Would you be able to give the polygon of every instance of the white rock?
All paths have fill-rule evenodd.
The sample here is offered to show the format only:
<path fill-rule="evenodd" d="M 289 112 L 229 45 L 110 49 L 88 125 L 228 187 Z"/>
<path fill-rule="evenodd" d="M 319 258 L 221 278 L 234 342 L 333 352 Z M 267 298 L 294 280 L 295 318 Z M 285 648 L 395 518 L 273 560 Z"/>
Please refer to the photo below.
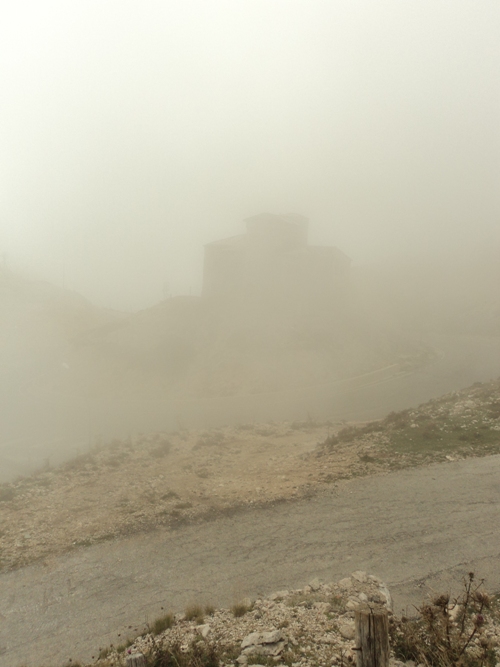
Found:
<path fill-rule="evenodd" d="M 358 595 L 360 601 L 364 602 L 368 602 L 368 598 L 366 594 L 362 592 Z"/>
<path fill-rule="evenodd" d="M 202 624 L 197 626 L 196 625 L 196 630 L 200 633 L 203 638 L 207 637 L 210 631 L 210 625 L 208 624 Z"/>
<path fill-rule="evenodd" d="M 269 599 L 275 601 L 273 600 L 281 599 L 285 598 L 289 596 L 289 591 L 287 590 L 283 590 L 285 591 L 279 591 L 274 593 L 269 596 Z"/>
<path fill-rule="evenodd" d="M 388 589 L 385 584 L 381 583 L 379 587 L 380 594 L 385 598 L 387 608 L 390 610 L 394 609 L 393 608 L 393 603 L 391 595 Z"/>
<path fill-rule="evenodd" d="M 355 579 L 359 582 L 362 583 L 366 583 L 367 581 L 367 576 L 366 572 L 362 571 L 356 571 L 351 574 L 351 577 Z"/>
<path fill-rule="evenodd" d="M 346 604 L 346 609 L 350 611 L 353 611 L 359 608 L 359 603 L 352 600 L 349 600 Z"/>
<path fill-rule="evenodd" d="M 353 587 L 352 581 L 350 577 L 342 579 L 338 583 L 339 587 L 344 590 L 347 590 Z"/>
<path fill-rule="evenodd" d="M 274 631 L 266 632 L 255 632 L 251 633 L 244 638 L 242 642 L 241 647 L 243 649 L 249 646 L 254 645 L 271 644 L 282 641 L 284 638 L 283 634 L 279 629 Z"/>
<path fill-rule="evenodd" d="M 315 577 L 311 582 L 310 580 L 309 585 L 313 592 L 314 591 L 318 591 L 320 587 L 321 584 L 319 578 Z"/>
<path fill-rule="evenodd" d="M 242 655 L 253 655 L 274 656 L 278 656 L 284 649 L 286 645 L 286 641 L 282 641 L 274 643 L 258 644 L 253 644 L 248 646 L 242 651 Z"/>
<path fill-rule="evenodd" d="M 354 639 L 355 635 L 355 631 L 354 624 L 350 624 L 344 623 L 339 626 L 339 632 L 341 636 L 345 639 L 351 640 Z"/>

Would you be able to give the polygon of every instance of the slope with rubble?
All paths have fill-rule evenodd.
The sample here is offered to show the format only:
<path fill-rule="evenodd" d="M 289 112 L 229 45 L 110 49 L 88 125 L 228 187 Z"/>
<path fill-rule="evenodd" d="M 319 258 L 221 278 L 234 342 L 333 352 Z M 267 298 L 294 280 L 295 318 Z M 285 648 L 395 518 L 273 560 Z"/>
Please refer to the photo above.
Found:
<path fill-rule="evenodd" d="M 163 526 L 176 526 L 189 522 L 211 519 L 246 507 L 259 506 L 308 496 L 343 479 L 443 461 L 500 453 L 500 381 L 491 381 L 449 394 L 413 409 L 390 414 L 384 419 L 362 424 L 297 422 L 254 425 L 250 424 L 205 431 L 181 431 L 151 434 L 99 446 L 55 469 L 45 469 L 34 475 L 0 487 L 0 535 L 0 567 L 10 568 L 81 546 Z"/>

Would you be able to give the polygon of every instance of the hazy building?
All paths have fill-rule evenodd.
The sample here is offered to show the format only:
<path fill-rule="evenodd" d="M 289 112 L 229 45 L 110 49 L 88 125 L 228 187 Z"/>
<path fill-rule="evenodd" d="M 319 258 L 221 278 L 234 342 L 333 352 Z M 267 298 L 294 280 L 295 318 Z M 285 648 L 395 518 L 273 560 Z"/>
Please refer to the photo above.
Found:
<path fill-rule="evenodd" d="M 302 216 L 263 213 L 246 219 L 246 233 L 210 243 L 205 246 L 203 286 L 203 296 L 230 304 L 235 302 L 284 308 L 315 310 L 335 304 L 345 294 L 350 262 L 349 258 L 334 246 L 312 246 L 308 244 L 308 220 Z"/>

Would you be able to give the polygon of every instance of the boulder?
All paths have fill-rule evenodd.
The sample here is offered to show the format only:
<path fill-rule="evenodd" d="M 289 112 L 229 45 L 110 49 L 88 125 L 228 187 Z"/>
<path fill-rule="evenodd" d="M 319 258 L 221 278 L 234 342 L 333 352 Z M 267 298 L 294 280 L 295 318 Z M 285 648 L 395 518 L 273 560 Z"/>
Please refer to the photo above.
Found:
<path fill-rule="evenodd" d="M 255 655 L 278 656 L 285 648 L 287 641 L 283 634 L 280 630 L 266 632 L 255 632 L 251 633 L 244 638 L 241 645 L 242 652 L 241 656 Z"/>

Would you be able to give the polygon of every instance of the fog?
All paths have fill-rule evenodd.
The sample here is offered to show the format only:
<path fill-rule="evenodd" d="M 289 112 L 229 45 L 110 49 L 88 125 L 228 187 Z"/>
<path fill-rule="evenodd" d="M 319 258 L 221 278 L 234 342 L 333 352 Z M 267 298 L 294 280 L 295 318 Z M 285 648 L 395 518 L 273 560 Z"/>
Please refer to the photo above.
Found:
<path fill-rule="evenodd" d="M 183 652 L 187 622 L 165 614 L 198 605 L 198 631 L 210 644 L 222 625 L 210 608 L 233 605 L 231 639 L 270 626 L 297 637 L 324 652 L 317 660 L 291 639 L 282 658 L 289 664 L 345 664 L 355 659 L 347 637 L 354 636 L 353 613 L 337 616 L 363 599 L 382 604 L 395 590 L 396 612 L 419 605 L 424 591 L 451 590 L 450 580 L 474 570 L 500 591 L 498 500 L 500 467 L 500 5 L 497 0 L 145 0 L 17 0 L 0 11 L 0 661 L 5 667 L 86 664 L 115 649 L 144 650 L 140 633 L 174 624 Z M 462 615 L 469 640 L 491 626 L 471 580 L 466 599 L 481 606 Z M 314 642 L 303 633 L 303 618 L 314 613 Z M 328 590 L 317 582 L 343 580 L 353 571 L 353 578 Z M 236 644 L 220 664 L 234 663 Z M 245 614 L 258 597 L 259 614 Z"/>
<path fill-rule="evenodd" d="M 119 1 L 102 3 L 18 2 L 3 9 L 0 30 L 1 84 L 1 174 L 0 249 L 11 268 L 80 293 L 97 305 L 132 311 L 155 304 L 166 294 L 200 294 L 203 244 L 239 233 L 243 219 L 262 211 L 302 213 L 311 219 L 310 240 L 314 244 L 338 246 L 358 265 L 396 258 L 470 256 L 499 246 L 499 91 L 498 3 L 452 1 L 415 3 L 354 1 L 148 2 Z"/>
<path fill-rule="evenodd" d="M 199 427 L 309 415 L 356 419 L 383 416 L 386 412 L 496 374 L 500 305 L 498 299 L 500 107 L 498 28 L 500 13 L 497 2 L 310 2 L 290 1 L 142 3 L 127 1 L 102 3 L 22 2 L 5 9 L 0 26 L 1 146 L 0 248 L 3 277 L 2 346 L 3 448 L 32 463 L 55 451 L 69 453 L 98 439 L 182 425 Z M 334 246 L 351 268 L 333 278 L 319 272 L 310 284 L 293 262 L 271 274 L 252 268 L 253 280 L 263 284 L 252 305 L 242 291 L 229 311 L 201 298 L 207 244 L 245 234 L 246 219 L 264 213 L 306 216 L 309 254 Z M 412 371 L 427 367 L 437 377 L 389 391 L 386 399 L 346 392 L 337 383 L 387 368 Z M 283 300 L 269 296 L 281 280 L 290 293 Z M 231 286 L 237 279 L 228 272 L 222 281 Z M 302 301 L 289 298 L 302 290 Z"/>

